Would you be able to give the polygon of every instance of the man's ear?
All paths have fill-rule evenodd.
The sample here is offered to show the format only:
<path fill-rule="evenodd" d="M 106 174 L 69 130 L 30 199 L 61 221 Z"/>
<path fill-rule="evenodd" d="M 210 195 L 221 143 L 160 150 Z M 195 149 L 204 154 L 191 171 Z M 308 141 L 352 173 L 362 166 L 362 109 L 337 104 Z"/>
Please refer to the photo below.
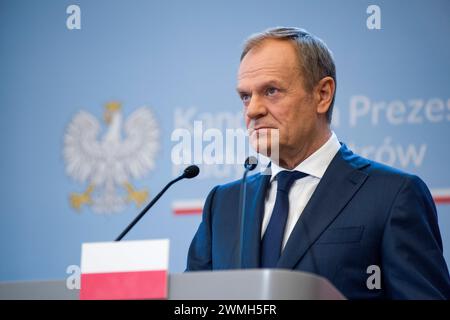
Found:
<path fill-rule="evenodd" d="M 320 114 L 326 114 L 332 102 L 335 91 L 335 82 L 332 77 L 327 76 L 327 77 L 322 78 L 314 88 L 314 96 L 316 97 L 317 105 L 317 112 Z"/>

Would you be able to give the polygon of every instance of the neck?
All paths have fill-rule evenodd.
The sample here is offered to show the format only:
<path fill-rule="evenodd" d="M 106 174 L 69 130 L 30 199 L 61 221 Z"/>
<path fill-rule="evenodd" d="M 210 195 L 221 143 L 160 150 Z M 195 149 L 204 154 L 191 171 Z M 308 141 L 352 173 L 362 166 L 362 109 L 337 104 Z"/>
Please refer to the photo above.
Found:
<path fill-rule="evenodd" d="M 287 148 L 284 150 L 280 150 L 279 163 L 277 164 L 281 167 L 291 170 L 298 166 L 302 162 L 315 152 L 326 143 L 332 134 L 329 128 L 328 129 L 319 134 L 313 139 L 311 139 L 299 147 L 291 148 L 292 149 Z"/>

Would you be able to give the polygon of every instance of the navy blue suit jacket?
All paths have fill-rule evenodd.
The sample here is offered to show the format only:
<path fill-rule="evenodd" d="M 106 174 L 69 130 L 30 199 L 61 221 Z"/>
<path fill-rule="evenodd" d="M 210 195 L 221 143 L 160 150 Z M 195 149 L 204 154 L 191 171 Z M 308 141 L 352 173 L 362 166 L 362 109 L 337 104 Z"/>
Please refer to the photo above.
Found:
<path fill-rule="evenodd" d="M 292 269 L 310 272 L 327 278 L 349 299 L 389 298 L 398 299 L 450 299 L 450 280 L 442 249 L 442 242 L 438 225 L 436 209 L 428 188 L 420 178 L 368 160 L 353 153 L 344 144 L 333 159 L 296 224 L 280 257 L 277 268 Z M 189 249 L 186 271 L 238 269 L 239 235 L 239 210 L 240 180 L 232 183 L 215 187 L 208 196 L 204 207 L 202 221 Z M 248 178 L 242 261 L 244 268 L 259 268 L 261 230 L 266 190 L 270 180 L 270 175 L 256 174 Z M 366 282 L 374 272 L 366 269 L 372 265 L 379 266 L 381 273 L 381 289 L 369 289 Z"/>

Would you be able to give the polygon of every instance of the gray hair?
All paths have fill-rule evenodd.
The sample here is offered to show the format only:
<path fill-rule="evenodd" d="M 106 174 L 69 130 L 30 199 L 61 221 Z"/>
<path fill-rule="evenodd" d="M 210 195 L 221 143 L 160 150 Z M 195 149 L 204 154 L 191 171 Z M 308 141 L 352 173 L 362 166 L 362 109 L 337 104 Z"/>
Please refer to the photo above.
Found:
<path fill-rule="evenodd" d="M 243 51 L 240 58 L 240 62 L 251 49 L 259 45 L 264 41 L 268 39 L 276 39 L 293 41 L 296 45 L 301 73 L 302 71 L 307 92 L 311 92 L 314 86 L 322 79 L 327 76 L 332 77 L 336 85 L 336 69 L 332 53 L 322 40 L 303 29 L 294 27 L 277 27 L 268 29 L 264 32 L 255 34 L 251 36 L 245 41 Z M 329 123 L 331 122 L 333 105 L 335 100 L 336 90 L 335 90 L 332 101 L 326 114 L 327 119 Z"/>

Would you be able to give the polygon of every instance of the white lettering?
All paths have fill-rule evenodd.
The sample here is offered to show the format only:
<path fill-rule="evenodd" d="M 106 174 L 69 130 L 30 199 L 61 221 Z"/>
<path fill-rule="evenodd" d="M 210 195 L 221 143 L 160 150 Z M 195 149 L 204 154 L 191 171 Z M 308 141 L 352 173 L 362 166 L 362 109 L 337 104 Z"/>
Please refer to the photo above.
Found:
<path fill-rule="evenodd" d="M 66 288 L 69 290 L 80 289 L 80 282 L 81 270 L 79 266 L 77 265 L 69 265 L 66 270 L 66 273 L 70 275 L 66 278 Z"/>
<path fill-rule="evenodd" d="M 377 289 L 381 289 L 381 271 L 379 266 L 375 265 L 369 265 L 366 271 L 367 274 L 371 274 L 368 278 L 366 282 L 366 285 L 369 290 Z"/>
<path fill-rule="evenodd" d="M 67 17 L 66 21 L 66 25 L 69 30 L 80 29 L 81 29 L 81 10 L 79 6 L 77 5 L 69 5 L 66 10 L 66 14 L 71 14 Z"/>
<path fill-rule="evenodd" d="M 377 30 L 381 29 L 381 10 L 379 6 L 377 5 L 369 5 L 367 8 L 366 13 L 371 15 L 367 18 L 366 23 L 366 25 L 369 30 L 372 30 L 377 29 Z"/>

